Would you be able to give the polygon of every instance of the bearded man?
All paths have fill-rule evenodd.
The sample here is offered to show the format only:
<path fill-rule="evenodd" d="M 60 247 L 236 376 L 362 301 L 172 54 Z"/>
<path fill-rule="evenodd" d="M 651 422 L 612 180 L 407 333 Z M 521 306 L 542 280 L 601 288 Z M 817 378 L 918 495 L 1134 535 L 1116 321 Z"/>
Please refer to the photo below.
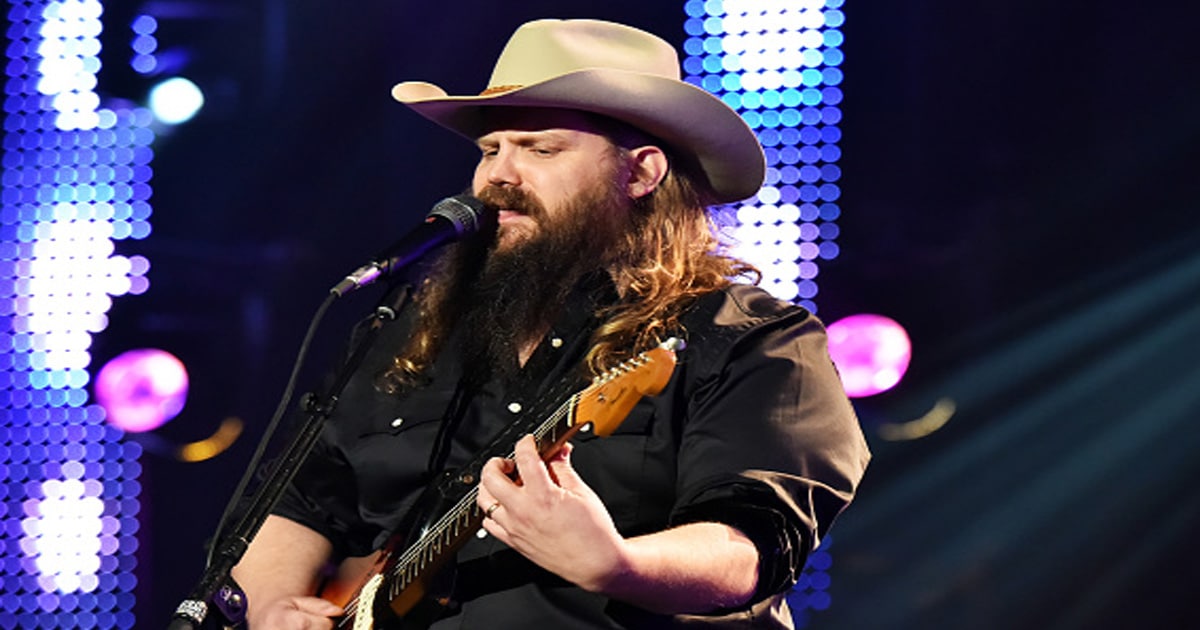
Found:
<path fill-rule="evenodd" d="M 751 130 L 721 100 L 679 80 L 678 58 L 669 43 L 635 28 L 593 20 L 541 20 L 520 26 L 500 56 L 487 91 L 458 98 L 426 83 L 401 83 L 392 96 L 424 116 L 476 141 L 481 153 L 471 191 L 496 214 L 495 229 L 445 249 L 420 281 L 393 291 L 389 304 L 413 294 L 398 319 L 385 325 L 345 392 L 315 449 L 233 573 L 248 595 L 250 628 L 329 628 L 350 618 L 363 627 L 508 628 L 793 627 L 785 597 L 811 552 L 855 492 L 870 455 L 828 355 L 823 328 L 814 315 L 734 279 L 753 277 L 754 269 L 721 253 L 707 207 L 754 195 L 764 176 L 763 152 Z M 420 603 L 387 622 L 317 596 L 332 562 L 370 555 L 406 536 L 406 545 L 433 537 L 428 531 L 405 532 L 427 486 L 448 478 L 464 487 L 465 513 L 482 518 L 482 530 L 453 546 L 415 591 Z M 487 457 L 516 427 L 617 366 L 627 366 L 671 336 L 687 341 L 669 380 L 658 394 L 641 399 L 609 438 L 580 433 L 545 460 L 529 434 L 499 447 L 513 457 Z M 369 581 L 357 595 L 396 608 L 396 593 L 377 594 Z"/>

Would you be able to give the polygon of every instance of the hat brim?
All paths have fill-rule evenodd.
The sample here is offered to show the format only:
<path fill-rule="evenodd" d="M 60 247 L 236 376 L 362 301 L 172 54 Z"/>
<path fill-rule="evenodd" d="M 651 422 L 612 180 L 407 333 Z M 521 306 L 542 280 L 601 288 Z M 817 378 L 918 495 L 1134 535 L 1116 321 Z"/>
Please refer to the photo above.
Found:
<path fill-rule="evenodd" d="M 718 202 L 726 203 L 738 201 L 754 195 L 762 185 L 765 173 L 765 158 L 755 135 L 739 115 L 714 96 L 691 84 L 655 75 L 601 68 L 572 72 L 535 84 L 497 93 L 474 96 L 450 96 L 439 86 L 422 82 L 408 82 L 397 85 L 392 92 L 393 97 L 423 116 L 470 139 L 486 134 L 484 110 L 493 107 L 555 107 L 598 113 L 627 123 L 661 140 L 674 150 L 685 152 L 698 164 Z"/>

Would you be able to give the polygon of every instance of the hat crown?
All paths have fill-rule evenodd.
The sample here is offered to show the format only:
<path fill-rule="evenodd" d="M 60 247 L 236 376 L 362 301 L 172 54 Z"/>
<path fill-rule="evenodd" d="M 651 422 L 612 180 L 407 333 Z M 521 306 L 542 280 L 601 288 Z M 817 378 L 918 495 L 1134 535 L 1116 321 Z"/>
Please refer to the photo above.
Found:
<path fill-rule="evenodd" d="M 625 25 L 596 20 L 566 20 L 544 19 L 523 24 L 510 38 L 496 63 L 488 85 L 489 92 L 535 84 L 576 71 L 599 68 L 657 75 L 665 78 L 680 80 L 680 70 L 677 53 L 669 43 L 650 33 Z"/>

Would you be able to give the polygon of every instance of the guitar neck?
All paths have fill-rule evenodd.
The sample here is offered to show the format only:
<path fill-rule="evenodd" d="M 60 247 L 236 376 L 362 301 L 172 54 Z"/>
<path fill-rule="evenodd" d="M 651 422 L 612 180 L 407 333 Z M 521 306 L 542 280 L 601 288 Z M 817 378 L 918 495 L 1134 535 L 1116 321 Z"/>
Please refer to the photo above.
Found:
<path fill-rule="evenodd" d="M 389 597 L 393 598 L 427 572 L 430 567 L 439 563 L 442 558 L 455 551 L 480 529 L 484 516 L 477 504 L 478 486 L 475 482 L 436 522 L 420 531 L 418 540 L 396 558 L 394 566 L 390 572 Z M 556 455 L 567 441 L 585 426 L 573 424 L 573 413 L 581 394 L 575 394 L 562 404 L 554 413 L 531 432 L 538 443 L 539 453 L 544 461 Z M 466 467 L 466 471 L 477 471 L 495 454 L 486 452 Z M 515 455 L 510 449 L 506 457 L 511 460 Z M 468 472 L 467 475 L 477 479 L 477 473 Z"/>

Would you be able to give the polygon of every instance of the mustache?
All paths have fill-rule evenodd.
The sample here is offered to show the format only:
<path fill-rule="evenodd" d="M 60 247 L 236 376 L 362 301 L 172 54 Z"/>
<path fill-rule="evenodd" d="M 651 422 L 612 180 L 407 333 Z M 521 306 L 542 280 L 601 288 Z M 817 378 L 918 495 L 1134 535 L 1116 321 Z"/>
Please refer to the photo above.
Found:
<path fill-rule="evenodd" d="M 494 210 L 506 210 L 529 216 L 537 220 L 543 220 L 547 214 L 544 206 L 532 195 L 519 189 L 508 187 L 501 187 L 489 184 L 478 192 L 475 196 Z"/>

